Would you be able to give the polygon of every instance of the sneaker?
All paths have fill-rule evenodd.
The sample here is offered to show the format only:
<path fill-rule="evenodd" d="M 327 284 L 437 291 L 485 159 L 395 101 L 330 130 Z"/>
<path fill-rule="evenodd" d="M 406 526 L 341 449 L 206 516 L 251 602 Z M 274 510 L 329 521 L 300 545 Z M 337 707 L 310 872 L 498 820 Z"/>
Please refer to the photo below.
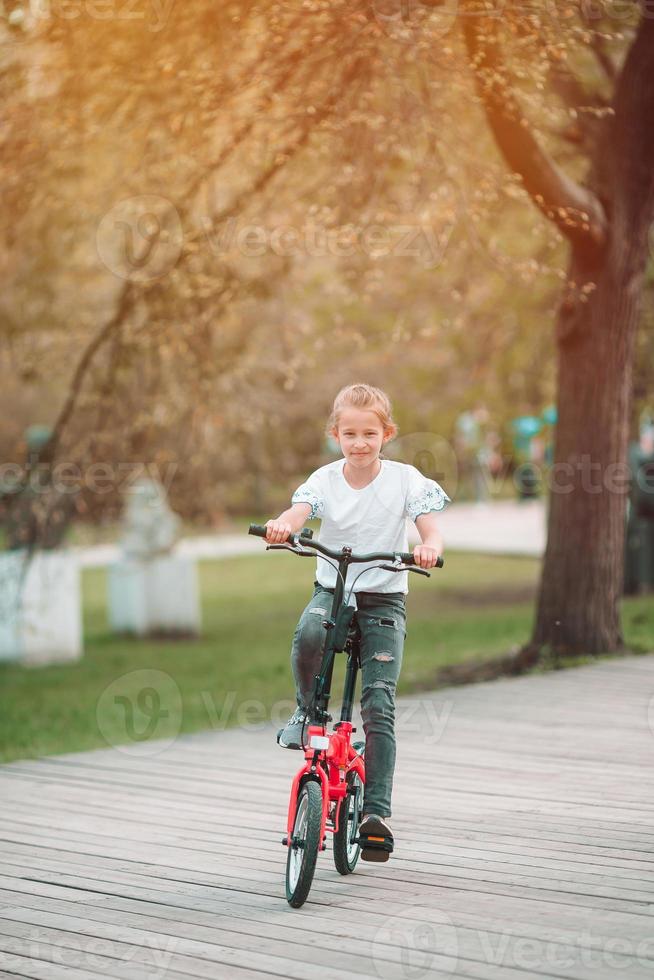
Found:
<path fill-rule="evenodd" d="M 393 837 L 392 830 L 388 819 L 375 814 L 364 814 L 361 819 L 360 830 L 368 836 L 384 836 Z"/>
<path fill-rule="evenodd" d="M 387 819 L 375 814 L 364 814 L 359 827 L 359 837 L 361 845 L 361 858 L 366 861 L 379 862 L 387 861 L 394 847 L 394 840 L 391 826 Z"/>
<path fill-rule="evenodd" d="M 298 707 L 286 724 L 277 734 L 277 741 L 280 746 L 287 748 L 300 750 L 304 748 L 303 743 L 306 739 L 310 722 L 307 712 Z"/>

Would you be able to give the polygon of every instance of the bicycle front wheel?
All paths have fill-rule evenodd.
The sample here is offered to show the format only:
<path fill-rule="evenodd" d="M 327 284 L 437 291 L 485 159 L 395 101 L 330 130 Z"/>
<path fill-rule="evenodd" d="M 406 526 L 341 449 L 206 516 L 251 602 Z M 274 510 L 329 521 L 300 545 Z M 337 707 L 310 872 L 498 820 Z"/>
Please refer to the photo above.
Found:
<path fill-rule="evenodd" d="M 320 785 L 311 779 L 304 784 L 299 794 L 292 836 L 288 849 L 286 872 L 286 897 L 291 906 L 297 908 L 303 905 L 309 893 L 314 875 L 320 842 L 320 831 L 322 819 L 322 793 Z"/>

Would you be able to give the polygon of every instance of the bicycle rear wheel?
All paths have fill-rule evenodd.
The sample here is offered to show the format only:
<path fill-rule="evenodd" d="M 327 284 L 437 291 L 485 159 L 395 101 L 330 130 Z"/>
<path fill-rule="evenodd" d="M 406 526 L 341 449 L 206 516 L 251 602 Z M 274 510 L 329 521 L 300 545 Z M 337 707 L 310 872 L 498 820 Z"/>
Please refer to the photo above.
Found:
<path fill-rule="evenodd" d="M 292 836 L 288 849 L 286 872 L 286 899 L 292 907 L 297 908 L 303 904 L 308 896 L 314 875 L 320 842 L 320 832 L 322 817 L 322 793 L 320 785 L 312 779 L 304 784 L 299 794 Z"/>
<path fill-rule="evenodd" d="M 347 775 L 347 794 L 342 803 L 339 819 L 339 829 L 334 833 L 333 842 L 333 856 L 336 869 L 340 874 L 345 875 L 353 872 L 359 859 L 360 851 L 360 844 L 354 843 L 353 838 L 357 838 L 363 800 L 363 783 L 357 772 L 353 771 Z"/>

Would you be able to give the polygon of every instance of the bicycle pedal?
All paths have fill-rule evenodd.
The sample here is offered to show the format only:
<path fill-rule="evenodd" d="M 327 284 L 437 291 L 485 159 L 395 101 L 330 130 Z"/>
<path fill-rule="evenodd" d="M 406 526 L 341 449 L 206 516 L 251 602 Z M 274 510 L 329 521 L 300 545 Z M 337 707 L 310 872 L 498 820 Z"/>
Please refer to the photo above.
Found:
<path fill-rule="evenodd" d="M 353 843 L 356 843 L 363 847 L 367 846 L 385 849 L 392 853 L 394 846 L 394 842 L 392 838 L 379 836 L 358 836 L 352 839 Z"/>
<path fill-rule="evenodd" d="M 362 860 L 374 862 L 383 862 L 387 861 L 394 849 L 394 839 L 386 836 L 359 836 L 352 841 L 361 847 L 361 856 Z"/>
<path fill-rule="evenodd" d="M 369 847 L 362 847 L 360 854 L 361 859 L 368 862 L 383 863 L 389 860 L 391 852 L 377 847 L 373 848 Z"/>

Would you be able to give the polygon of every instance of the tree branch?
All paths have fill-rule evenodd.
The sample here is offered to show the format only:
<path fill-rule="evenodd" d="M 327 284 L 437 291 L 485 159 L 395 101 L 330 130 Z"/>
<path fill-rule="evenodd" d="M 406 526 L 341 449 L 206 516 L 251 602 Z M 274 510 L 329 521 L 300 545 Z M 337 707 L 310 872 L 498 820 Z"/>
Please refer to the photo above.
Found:
<path fill-rule="evenodd" d="M 334 85 L 331 93 L 313 115 L 309 117 L 311 122 L 301 133 L 286 146 L 273 163 L 260 174 L 253 186 L 239 194 L 220 215 L 214 217 L 203 230 L 206 235 L 220 223 L 236 213 L 245 205 L 247 200 L 262 190 L 293 155 L 306 144 L 315 127 L 332 113 L 337 106 L 340 97 L 355 77 L 362 64 L 362 58 L 356 58 L 344 73 L 339 83 Z M 73 413 L 87 370 L 99 350 L 122 323 L 134 305 L 136 297 L 135 285 L 130 281 L 126 281 L 121 291 L 115 311 L 87 346 L 77 364 L 66 400 L 53 427 L 53 433 L 48 445 L 48 453 L 54 458 L 64 429 Z M 184 195 L 184 207 L 180 207 L 181 213 L 187 218 L 195 194 L 198 188 L 193 182 Z M 148 242 L 147 258 L 158 241 L 158 236 L 153 236 Z M 187 236 L 187 244 L 199 238 L 200 232 Z M 279 79 L 289 78 L 293 68 L 289 66 Z"/>
<path fill-rule="evenodd" d="M 601 128 L 606 124 L 606 114 L 611 111 L 608 103 L 600 94 L 587 92 L 578 78 L 567 68 L 557 64 L 552 66 L 548 74 L 551 89 L 575 115 L 563 130 L 552 131 L 555 136 L 584 149 L 590 158 L 593 154 Z"/>
<path fill-rule="evenodd" d="M 291 139 L 276 157 L 272 164 L 262 171 L 252 186 L 241 191 L 220 214 L 207 219 L 204 228 L 187 236 L 186 243 L 192 243 L 198 239 L 202 232 L 206 235 L 211 234 L 218 225 L 238 213 L 246 206 L 249 199 L 260 192 L 297 152 L 306 145 L 312 133 L 322 121 L 328 118 L 335 110 L 343 93 L 349 91 L 349 87 L 363 64 L 363 57 L 359 56 L 354 60 L 338 82 L 333 85 L 331 93 L 310 117 L 311 124 L 305 127 L 296 137 Z"/>
<path fill-rule="evenodd" d="M 577 183 L 558 167 L 538 143 L 522 113 L 511 87 L 497 36 L 497 19 L 483 13 L 475 0 L 466 0 L 463 12 L 463 32 L 470 62 L 475 72 L 476 86 L 497 144 L 509 167 L 522 178 L 523 185 L 537 206 L 575 246 L 600 248 L 607 239 L 607 219 L 601 202 L 589 189 Z"/>
<path fill-rule="evenodd" d="M 86 372 L 97 352 L 109 338 L 114 330 L 124 319 L 128 311 L 132 308 L 134 297 L 133 284 L 127 280 L 122 288 L 115 312 L 99 331 L 87 346 L 77 364 L 66 400 L 54 425 L 52 435 L 47 448 L 54 458 L 62 433 L 74 410 Z"/>
<path fill-rule="evenodd" d="M 618 73 L 617 69 L 606 50 L 604 40 L 598 33 L 593 33 L 591 43 L 591 48 L 607 79 L 613 83 L 616 81 Z"/>

